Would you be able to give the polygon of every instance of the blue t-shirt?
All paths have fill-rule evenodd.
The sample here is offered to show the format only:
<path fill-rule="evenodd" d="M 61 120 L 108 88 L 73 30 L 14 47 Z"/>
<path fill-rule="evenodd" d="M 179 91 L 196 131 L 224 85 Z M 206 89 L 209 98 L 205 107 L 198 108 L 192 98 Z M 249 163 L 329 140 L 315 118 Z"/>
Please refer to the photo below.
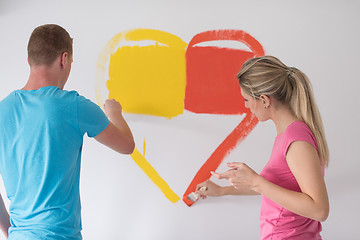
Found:
<path fill-rule="evenodd" d="M 17 90 L 13 92 L 0 102 L 0 171 L 10 203 L 9 211 L 11 224 L 9 231 L 9 239 L 34 240 L 82 239 L 81 234 L 81 209 L 79 191 L 80 163 L 84 132 L 90 137 L 94 137 L 105 129 L 109 125 L 109 120 L 98 106 L 89 100 L 81 96 L 75 91 L 66 91 L 54 86 L 47 86 L 33 91 Z"/>

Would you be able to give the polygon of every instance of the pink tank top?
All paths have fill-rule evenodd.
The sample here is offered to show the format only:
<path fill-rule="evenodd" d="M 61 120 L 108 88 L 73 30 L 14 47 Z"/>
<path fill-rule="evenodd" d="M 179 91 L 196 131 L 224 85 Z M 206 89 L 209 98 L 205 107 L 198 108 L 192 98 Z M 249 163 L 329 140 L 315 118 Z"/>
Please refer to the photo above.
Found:
<path fill-rule="evenodd" d="M 321 222 L 301 216 L 291 212 L 262 195 L 262 199 L 260 219 L 261 237 L 262 240 L 276 239 L 309 240 L 316 240 L 321 239 L 320 233 L 322 229 Z M 276 137 L 270 159 L 260 174 L 262 176 L 271 182 L 289 190 L 300 192 L 302 192 L 294 176 L 288 166 L 286 159 L 286 155 L 288 148 L 293 141 L 304 141 L 309 143 L 317 149 L 317 146 L 315 138 L 306 124 L 300 121 L 296 121 L 291 123 L 284 132 Z"/>

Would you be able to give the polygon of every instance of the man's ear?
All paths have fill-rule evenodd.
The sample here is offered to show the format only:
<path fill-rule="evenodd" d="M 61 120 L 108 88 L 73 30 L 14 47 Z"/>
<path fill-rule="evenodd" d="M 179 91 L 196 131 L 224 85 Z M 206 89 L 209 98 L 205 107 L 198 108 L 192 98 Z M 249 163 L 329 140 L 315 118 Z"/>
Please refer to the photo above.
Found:
<path fill-rule="evenodd" d="M 68 53 L 67 52 L 63 52 L 65 53 L 62 53 L 61 58 L 61 66 L 63 69 L 66 65 L 67 61 L 69 61 L 68 57 Z"/>

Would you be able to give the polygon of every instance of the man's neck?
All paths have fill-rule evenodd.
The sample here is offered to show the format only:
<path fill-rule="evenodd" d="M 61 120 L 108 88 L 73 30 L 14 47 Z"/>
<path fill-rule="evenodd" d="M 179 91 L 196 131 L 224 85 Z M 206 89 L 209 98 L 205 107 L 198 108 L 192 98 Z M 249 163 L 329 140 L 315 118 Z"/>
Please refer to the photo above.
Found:
<path fill-rule="evenodd" d="M 35 90 L 48 86 L 56 86 L 62 89 L 63 87 L 59 78 L 54 72 L 50 69 L 46 67 L 38 67 L 30 70 L 30 75 L 28 80 L 26 84 L 22 89 L 23 90 Z"/>

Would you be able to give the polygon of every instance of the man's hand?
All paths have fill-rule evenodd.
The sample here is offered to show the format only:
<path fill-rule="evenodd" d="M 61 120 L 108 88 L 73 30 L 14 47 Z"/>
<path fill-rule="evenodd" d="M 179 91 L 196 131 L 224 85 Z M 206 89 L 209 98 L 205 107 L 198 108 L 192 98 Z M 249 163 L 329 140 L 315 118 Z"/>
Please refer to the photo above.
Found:
<path fill-rule="evenodd" d="M 122 107 L 120 103 L 114 99 L 108 99 L 105 101 L 104 108 L 105 114 L 106 114 L 108 118 L 112 121 L 113 118 L 117 118 L 118 116 L 122 114 Z"/>
<path fill-rule="evenodd" d="M 122 115 L 122 108 L 121 104 L 114 99 L 109 100 L 105 100 L 104 109 L 106 115 L 110 121 L 109 126 L 102 132 L 95 137 L 96 140 L 103 144 L 120 153 L 126 154 L 130 154 L 134 151 L 135 145 L 132 133 L 128 125 Z"/>

